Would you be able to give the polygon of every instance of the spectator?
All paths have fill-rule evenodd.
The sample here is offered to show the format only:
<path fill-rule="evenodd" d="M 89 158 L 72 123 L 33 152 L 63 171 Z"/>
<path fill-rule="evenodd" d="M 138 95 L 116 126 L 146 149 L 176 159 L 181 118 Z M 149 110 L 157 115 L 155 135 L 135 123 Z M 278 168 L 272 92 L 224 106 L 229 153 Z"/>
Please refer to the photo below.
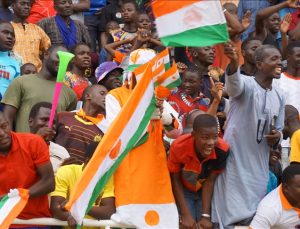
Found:
<path fill-rule="evenodd" d="M 14 0 L 12 5 L 12 9 L 14 10 L 15 19 L 11 23 L 14 28 L 15 32 L 15 36 L 16 42 L 13 50 L 17 53 L 22 57 L 23 63 L 30 63 L 34 64 L 38 71 L 40 71 L 42 66 L 42 62 L 39 56 L 44 53 L 51 45 L 49 37 L 45 33 L 40 27 L 34 24 L 27 23 L 26 19 L 28 18 L 30 12 L 31 4 L 31 0 Z"/>
<path fill-rule="evenodd" d="M 289 0 L 286 1 L 281 3 L 273 6 L 268 7 L 259 11 L 256 16 L 256 20 L 255 24 L 256 30 L 255 29 L 256 37 L 259 38 L 263 43 L 264 44 L 268 44 L 273 45 L 279 49 L 280 50 L 281 50 L 280 46 L 281 45 L 276 42 L 276 35 L 280 30 L 280 26 L 281 22 L 280 17 L 278 11 L 286 7 L 295 8 L 297 8 L 297 1 Z"/>
<path fill-rule="evenodd" d="M 85 167 L 91 158 L 92 158 L 93 154 L 97 147 L 98 143 L 94 142 L 87 147 L 84 158 L 84 163 L 80 165 L 67 165 L 60 168 L 55 176 L 55 185 L 56 183 L 55 191 L 51 193 L 51 204 L 50 208 L 54 218 L 56 218 L 60 220 L 67 221 L 69 226 L 76 226 L 76 222 L 74 219 L 66 209 L 64 209 L 64 205 L 69 198 L 74 189 L 77 182 L 81 176 Z M 110 219 L 111 215 L 116 212 L 114 193 L 113 176 L 104 187 L 103 192 L 99 196 L 97 200 L 87 214 L 88 218 L 94 218 L 100 220 Z M 85 228 L 87 229 L 89 227 L 82 227 Z"/>
<path fill-rule="evenodd" d="M 195 109 L 191 111 L 186 115 L 186 119 L 185 122 L 186 124 L 184 129 L 183 130 L 183 134 L 185 134 L 192 133 L 193 129 L 193 124 L 196 117 L 201 114 L 205 114 L 205 112 L 201 110 Z"/>
<path fill-rule="evenodd" d="M 105 62 L 101 64 L 100 64 L 95 73 L 98 84 L 101 84 L 105 86 L 108 91 L 122 86 L 122 81 L 121 81 L 123 70 L 123 69 L 113 62 Z"/>
<path fill-rule="evenodd" d="M 281 182 L 282 170 L 281 164 L 279 160 L 281 159 L 281 146 L 280 143 L 276 149 L 271 148 L 270 150 L 269 163 L 269 179 L 267 189 L 267 194 L 273 190 L 278 187 L 278 186 Z"/>
<path fill-rule="evenodd" d="M 244 63 L 240 68 L 241 75 L 242 74 L 248 76 L 254 76 L 257 70 L 254 56 L 256 49 L 262 45 L 262 43 L 259 39 L 250 37 L 243 41 L 241 48 L 242 50 L 242 54 L 244 59 Z"/>
<path fill-rule="evenodd" d="M 25 75 L 14 80 L 6 92 L 1 102 L 5 104 L 4 111 L 11 127 L 15 121 L 16 132 L 29 132 L 28 120 L 29 118 L 29 113 L 31 109 L 36 103 L 44 101 L 48 102 L 52 102 L 58 68 L 59 58 L 58 60 L 57 51 L 67 51 L 63 46 L 51 46 L 45 54 L 42 69 L 37 75 Z M 57 108 L 58 111 L 73 110 L 76 106 L 77 101 L 75 93 L 71 89 L 64 85 L 61 92 Z"/>
<path fill-rule="evenodd" d="M 21 67 L 21 75 L 24 75 L 37 74 L 37 70 L 34 64 L 30 63 L 25 63 L 27 64 L 23 64 Z"/>
<path fill-rule="evenodd" d="M 300 200 L 299 186 L 300 186 L 300 164 L 294 164 L 287 167 L 283 172 L 282 180 L 282 184 L 278 188 L 274 190 L 265 197 L 260 203 L 257 210 L 254 218 L 251 223 L 250 228 L 254 229 L 269 228 L 280 228 L 282 229 L 299 228 L 300 224 L 299 218 Z"/>
<path fill-rule="evenodd" d="M 289 27 L 289 30 L 291 30 L 295 29 L 298 24 L 299 24 L 300 20 L 300 9 L 297 9 L 296 11 L 292 13 L 292 19 L 291 23 Z"/>
<path fill-rule="evenodd" d="M 33 0 L 31 9 L 30 14 L 27 20 L 30 23 L 36 24 L 37 23 L 41 20 L 48 17 L 52 17 L 56 15 L 56 12 L 54 8 L 54 0 Z"/>
<path fill-rule="evenodd" d="M 255 27 L 255 20 L 257 12 L 258 11 L 265 8 L 270 6 L 271 5 L 269 0 L 252 1 L 246 0 L 239 0 L 238 9 L 238 17 L 239 17 L 241 21 L 243 17 L 246 12 L 249 11 L 251 12 L 251 18 L 250 22 L 251 22 L 249 26 L 246 30 L 241 36 L 242 41 L 248 38 L 253 31 L 254 33 Z"/>
<path fill-rule="evenodd" d="M 105 98 L 107 91 L 105 87 L 101 85 L 91 85 L 84 90 L 83 97 L 83 107 L 77 112 L 62 112 L 58 114 L 57 123 L 57 134 L 55 140 L 56 143 L 66 148 L 71 156 L 80 164 L 84 162 L 84 156 L 87 146 L 92 142 L 99 142 L 101 139 L 107 127 L 104 125 L 105 117 Z"/>
<path fill-rule="evenodd" d="M 0 182 L 0 200 L 5 195 L 10 192 L 10 189 L 21 188 L 29 189 L 29 199 L 25 207 L 17 218 L 22 219 L 26 219 L 46 217 L 51 217 L 49 209 L 48 197 L 47 194 L 54 190 L 55 186 L 52 168 L 49 157 L 49 151 L 47 146 L 43 139 L 39 136 L 27 133 L 19 133 L 11 132 L 8 121 L 7 121 L 2 112 L 0 114 L 0 133 L 1 131 L 0 140 L 0 167 L 1 171 Z M 26 225 L 19 225 L 17 227 L 26 228 Z M 50 227 L 37 227 L 36 228 L 50 229 Z"/>
<path fill-rule="evenodd" d="M 291 144 L 290 161 L 291 163 L 295 162 L 300 163 L 300 119 L 299 112 L 296 108 L 291 105 L 286 105 L 285 110 L 285 127 L 283 132 L 285 140 L 288 136 L 291 140 Z"/>
<path fill-rule="evenodd" d="M 47 102 L 41 102 L 34 105 L 31 110 L 29 114 L 29 122 L 28 120 L 30 131 L 31 133 L 36 134 L 42 137 L 49 147 L 50 156 L 50 160 L 53 168 L 54 174 L 58 168 L 63 164 L 70 163 L 69 154 L 65 148 L 53 142 L 54 138 L 56 134 L 56 116 L 54 120 L 52 127 L 48 127 L 51 112 L 52 104 Z"/>
<path fill-rule="evenodd" d="M 101 33 L 99 26 L 101 23 L 101 15 L 103 7 L 106 5 L 106 0 L 90 0 L 90 7 L 88 11 L 84 13 L 84 21 L 86 26 L 87 26 L 89 34 L 91 38 L 91 46 L 92 52 L 100 51 L 101 47 L 100 33 Z"/>
<path fill-rule="evenodd" d="M 77 96 L 77 99 L 80 100 L 82 96 L 84 89 L 90 85 L 90 83 L 88 79 L 89 75 L 88 76 L 91 65 L 91 51 L 88 45 L 79 43 L 75 46 L 73 50 L 73 54 L 76 56 L 73 58 L 70 70 L 66 72 L 64 80 L 65 85 L 73 89 Z"/>
<path fill-rule="evenodd" d="M 71 0 L 54 0 L 54 7 L 57 12 L 57 16 L 53 17 L 46 18 L 38 22 L 38 24 L 46 33 L 50 39 L 52 44 L 65 45 L 68 49 L 72 49 L 78 43 L 84 43 L 89 45 L 91 41 L 87 30 L 83 23 L 79 21 L 70 18 L 73 12 L 73 5 Z"/>
<path fill-rule="evenodd" d="M 13 15 L 13 14 L 9 8 L 9 7 L 11 4 L 12 0 L 0 0 L 0 20 L 3 20 L 8 22 L 12 21 L 14 16 Z"/>
<path fill-rule="evenodd" d="M 272 85 L 273 79 L 277 79 L 280 77 L 282 65 L 280 52 L 274 47 L 269 45 L 264 45 L 258 48 L 255 52 L 255 59 L 257 70 L 254 77 L 242 77 L 238 70 L 238 57 L 234 44 L 230 43 L 225 48 L 225 52 L 231 60 L 226 77 L 226 89 L 231 101 L 224 138 L 230 145 L 232 153 L 232 157 L 227 161 L 227 166 L 225 172 L 218 177 L 214 191 L 213 206 L 212 216 L 214 221 L 227 228 L 233 228 L 235 224 L 249 225 L 259 202 L 263 198 L 266 193 L 269 173 L 269 153 L 270 146 L 275 147 L 279 142 L 281 135 L 280 131 L 283 129 L 284 115 L 284 97 L 278 87 Z M 240 184 L 238 188 L 235 184 Z M 243 122 L 240 120 L 249 120 Z"/>
<path fill-rule="evenodd" d="M 12 50 L 14 46 L 15 42 L 15 35 L 14 30 L 10 23 L 2 21 L 1 23 L 0 21 L 0 56 L 1 60 L 0 67 L 0 93 L 3 97 L 6 90 L 13 80 L 14 79 L 20 75 L 20 60 L 14 56 Z"/>
<path fill-rule="evenodd" d="M 171 174 L 172 189 L 175 197 L 180 214 L 180 226 L 184 228 L 212 228 L 211 215 L 211 202 L 215 180 L 220 173 L 224 170 L 229 151 L 229 145 L 224 141 L 218 137 L 218 125 L 215 117 L 207 114 L 201 114 L 196 117 L 194 121 L 192 134 L 187 134 L 180 137 L 173 142 L 170 149 L 170 154 L 168 160 L 168 167 Z"/>

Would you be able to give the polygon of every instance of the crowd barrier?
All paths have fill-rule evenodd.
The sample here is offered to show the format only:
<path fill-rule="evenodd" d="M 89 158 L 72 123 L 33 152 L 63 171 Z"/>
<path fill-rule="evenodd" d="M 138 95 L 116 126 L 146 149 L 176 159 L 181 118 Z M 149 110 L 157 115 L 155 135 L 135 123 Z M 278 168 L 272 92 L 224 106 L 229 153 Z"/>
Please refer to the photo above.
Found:
<path fill-rule="evenodd" d="M 27 220 L 15 219 L 13 223 L 14 224 L 33 225 L 38 225 L 57 226 L 67 226 L 67 222 L 51 218 L 36 218 L 34 219 Z M 120 224 L 118 224 L 111 220 L 100 220 L 84 219 L 83 224 L 83 226 L 88 227 L 101 227 L 106 229 L 110 229 L 113 227 L 117 227 L 123 229 L 128 228 L 136 228 L 133 226 L 127 226 Z M 236 225 L 235 229 L 246 229 L 249 227 L 237 226 Z"/>

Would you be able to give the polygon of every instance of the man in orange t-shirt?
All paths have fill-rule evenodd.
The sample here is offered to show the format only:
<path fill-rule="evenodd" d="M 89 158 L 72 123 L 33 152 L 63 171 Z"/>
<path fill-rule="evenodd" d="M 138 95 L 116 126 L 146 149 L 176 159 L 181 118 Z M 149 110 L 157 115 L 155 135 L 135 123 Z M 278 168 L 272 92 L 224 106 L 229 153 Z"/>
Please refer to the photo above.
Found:
<path fill-rule="evenodd" d="M 15 133 L 10 131 L 9 123 L 0 111 L 0 171 L 1 169 L 0 178 L 0 199 L 8 193 L 9 193 L 10 189 L 21 188 L 29 189 L 29 199 L 27 204 L 18 217 L 21 219 L 27 219 L 45 217 L 51 217 L 49 209 L 48 197 L 47 194 L 53 191 L 55 187 L 53 170 L 50 161 L 48 147 L 43 139 L 39 136 L 27 133 Z M 31 227 L 27 225 L 15 225 L 14 228 L 18 228 Z"/>
<path fill-rule="evenodd" d="M 51 17 L 56 15 L 56 12 L 54 8 L 54 4 L 53 0 L 35 0 L 32 5 L 30 15 L 27 19 L 28 22 L 31 23 L 36 23 L 42 19 L 47 17 Z"/>

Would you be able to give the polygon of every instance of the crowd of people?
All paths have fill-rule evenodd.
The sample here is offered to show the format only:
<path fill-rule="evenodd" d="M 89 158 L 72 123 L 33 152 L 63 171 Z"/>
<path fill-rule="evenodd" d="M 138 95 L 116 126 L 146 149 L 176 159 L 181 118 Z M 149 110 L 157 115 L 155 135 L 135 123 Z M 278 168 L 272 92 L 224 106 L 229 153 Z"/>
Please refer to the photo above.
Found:
<path fill-rule="evenodd" d="M 148 131 L 150 136 L 155 134 L 160 143 L 153 147 L 149 141 L 147 147 L 139 146 L 133 150 L 151 150 L 163 152 L 179 214 L 179 227 L 185 229 L 233 228 L 237 226 L 246 226 L 253 229 L 280 228 L 286 229 L 300 228 L 300 22 L 300 0 L 221 1 L 230 39 L 227 43 L 206 47 L 164 47 L 157 33 L 150 0 L 0 0 L 0 201 L 12 188 L 25 188 L 29 190 L 29 201 L 18 218 L 23 219 L 50 217 L 67 221 L 70 227 L 76 227 L 76 221 L 64 207 L 75 185 L 106 131 L 124 106 L 137 82 L 131 72 L 142 64 L 146 63 L 167 48 L 172 62 L 176 61 L 182 84 L 164 93 L 164 101 L 156 101 L 157 108 L 150 119 L 151 127 L 159 129 L 160 133 Z M 116 211 L 114 189 L 119 188 L 112 177 L 86 217 L 97 219 L 109 219 Z M 59 62 L 57 51 L 72 52 L 74 56 L 66 71 L 53 125 L 48 127 Z M 12 225 L 11 228 L 52 228 L 44 226 Z M 131 178 L 124 170 L 117 170 L 126 177 Z"/>

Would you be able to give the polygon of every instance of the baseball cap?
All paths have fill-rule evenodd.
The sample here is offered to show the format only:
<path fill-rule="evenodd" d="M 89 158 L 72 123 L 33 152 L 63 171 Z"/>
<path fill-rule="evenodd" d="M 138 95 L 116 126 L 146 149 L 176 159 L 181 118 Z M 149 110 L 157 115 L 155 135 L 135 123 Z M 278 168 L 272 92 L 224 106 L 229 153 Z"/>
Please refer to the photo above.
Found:
<path fill-rule="evenodd" d="M 113 70 L 118 69 L 122 72 L 123 72 L 123 68 L 119 67 L 115 62 L 107 61 L 108 62 L 104 62 L 97 67 L 95 71 L 95 75 L 97 82 L 98 83 L 106 77 L 106 75 L 113 71 Z"/>

